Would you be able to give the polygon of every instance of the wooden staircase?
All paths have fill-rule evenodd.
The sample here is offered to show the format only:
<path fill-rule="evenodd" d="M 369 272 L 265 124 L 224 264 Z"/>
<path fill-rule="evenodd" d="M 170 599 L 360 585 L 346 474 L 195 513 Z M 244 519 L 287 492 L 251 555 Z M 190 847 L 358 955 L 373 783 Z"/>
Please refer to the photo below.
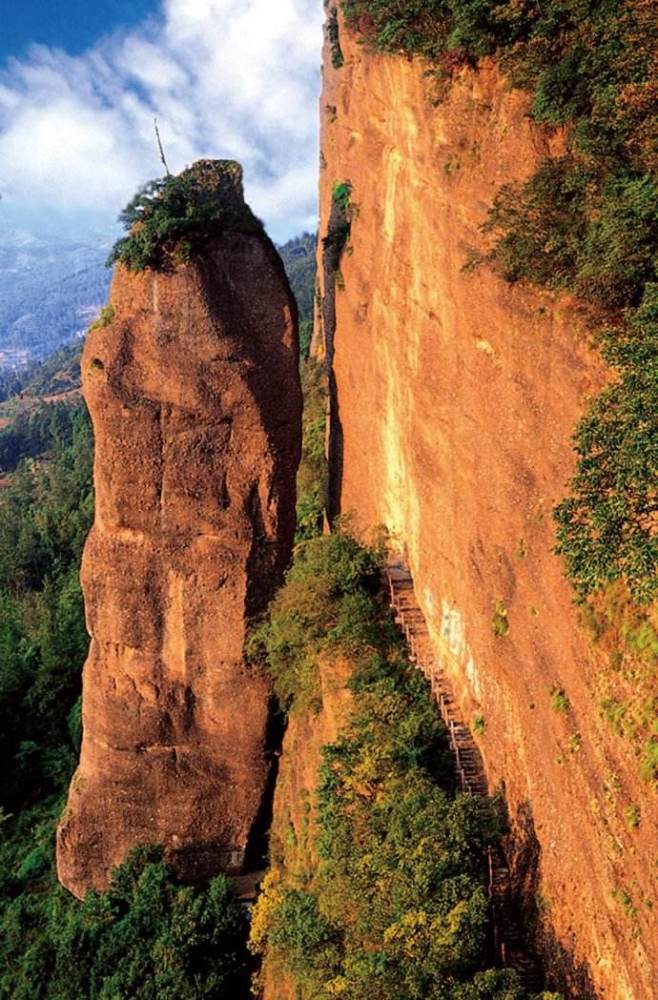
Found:
<path fill-rule="evenodd" d="M 395 620 L 404 635 L 409 652 L 409 659 L 423 674 L 430 683 L 432 694 L 447 729 L 457 777 L 461 790 L 470 795 L 487 796 L 489 791 L 482 757 L 469 727 L 461 718 L 450 681 L 433 650 L 426 621 L 417 601 L 412 577 L 406 566 L 400 562 L 390 562 L 385 568 L 385 576 Z M 512 897 L 512 884 L 509 869 L 501 847 L 489 847 L 488 852 L 488 889 L 491 902 L 493 945 L 496 959 L 501 967 L 511 967 L 516 971 L 524 988 L 531 994 L 541 992 L 544 979 L 537 959 L 527 952 Z"/>

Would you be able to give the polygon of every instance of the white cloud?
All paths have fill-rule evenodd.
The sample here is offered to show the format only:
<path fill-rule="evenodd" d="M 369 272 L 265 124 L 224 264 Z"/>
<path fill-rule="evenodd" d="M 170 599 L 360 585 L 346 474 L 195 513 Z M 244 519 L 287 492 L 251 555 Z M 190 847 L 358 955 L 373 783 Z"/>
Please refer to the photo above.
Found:
<path fill-rule="evenodd" d="M 317 105 L 319 85 L 322 8 L 321 0 L 164 0 L 161 16 L 127 32 L 108 37 L 80 57 L 35 45 L 23 61 L 12 60 L 0 74 L 0 190 L 8 211 L 78 216 L 84 213 L 100 221 L 114 217 L 140 184 L 161 173 L 153 132 L 153 118 L 158 117 L 171 170 L 177 171 L 201 156 L 235 158 L 243 162 L 248 200 L 277 239 L 315 226 L 317 167 Z"/>

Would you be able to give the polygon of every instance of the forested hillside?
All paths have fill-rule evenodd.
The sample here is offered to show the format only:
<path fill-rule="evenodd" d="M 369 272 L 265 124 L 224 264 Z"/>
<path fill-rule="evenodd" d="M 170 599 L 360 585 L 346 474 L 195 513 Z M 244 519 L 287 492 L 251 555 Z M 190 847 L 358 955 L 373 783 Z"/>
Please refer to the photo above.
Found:
<path fill-rule="evenodd" d="M 107 298 L 110 274 L 105 265 L 110 241 L 99 237 L 98 243 L 36 238 L 27 233 L 0 230 L 0 400 L 26 385 L 25 373 L 3 369 L 1 351 L 5 348 L 24 349 L 35 362 L 31 368 L 53 354 L 58 348 L 81 335 Z M 299 305 L 303 350 L 307 353 L 311 335 L 315 266 L 315 236 L 304 234 L 278 247 Z"/>
<path fill-rule="evenodd" d="M 33 358 L 43 358 L 84 331 L 105 300 L 109 283 L 109 275 L 104 266 L 110 240 L 99 237 L 75 240 L 69 238 L 39 237 L 20 231 L 5 228 L 0 229 L 0 355 L 4 348 L 22 348 Z"/>
<path fill-rule="evenodd" d="M 305 232 L 302 236 L 294 238 L 278 248 L 286 269 L 290 283 L 298 304 L 300 324 L 300 348 L 304 360 L 308 355 L 312 332 L 315 285 L 316 252 L 317 236 Z"/>

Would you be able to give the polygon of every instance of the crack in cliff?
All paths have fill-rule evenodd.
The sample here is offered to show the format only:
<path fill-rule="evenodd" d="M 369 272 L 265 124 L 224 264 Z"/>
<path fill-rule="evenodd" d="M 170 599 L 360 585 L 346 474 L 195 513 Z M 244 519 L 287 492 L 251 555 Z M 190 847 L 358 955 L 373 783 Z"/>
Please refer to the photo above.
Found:
<path fill-rule="evenodd" d="M 321 255 L 323 275 L 322 322 L 323 327 L 328 399 L 328 429 L 327 450 L 328 472 L 327 495 L 327 516 L 331 524 L 341 515 L 341 501 L 343 468 L 344 438 L 341 420 L 338 388 L 334 365 L 337 318 L 337 291 L 341 260 L 350 232 L 349 203 L 349 186 L 346 186 L 348 191 L 347 199 L 333 196 L 326 237 L 322 241 L 322 251 Z"/>

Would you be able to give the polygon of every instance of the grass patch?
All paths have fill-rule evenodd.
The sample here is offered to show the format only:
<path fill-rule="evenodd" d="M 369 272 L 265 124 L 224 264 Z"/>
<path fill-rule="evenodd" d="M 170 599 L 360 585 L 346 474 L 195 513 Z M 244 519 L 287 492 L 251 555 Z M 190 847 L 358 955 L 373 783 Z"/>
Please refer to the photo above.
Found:
<path fill-rule="evenodd" d="M 570 705 L 568 697 L 562 688 L 555 687 L 551 689 L 551 706 L 552 710 L 559 714 L 565 714 L 569 711 Z"/>
<path fill-rule="evenodd" d="M 613 897 L 622 909 L 625 914 L 630 920 L 635 921 L 637 917 L 637 910 L 630 895 L 626 889 L 622 887 L 619 887 L 613 891 Z"/>
<path fill-rule="evenodd" d="M 640 774 L 644 781 L 651 784 L 655 787 L 658 786 L 658 736 L 654 736 L 645 745 L 644 753 L 640 768 Z"/>
<path fill-rule="evenodd" d="M 510 628 L 507 609 L 504 602 L 499 598 L 495 604 L 494 612 L 492 620 L 492 630 L 496 638 L 503 638 L 508 635 Z"/>
<path fill-rule="evenodd" d="M 641 811 L 639 805 L 633 804 L 626 809 L 625 814 L 626 823 L 629 829 L 632 830 L 636 829 L 640 826 L 641 820 Z"/>
<path fill-rule="evenodd" d="M 618 582 L 591 598 L 583 606 L 582 618 L 594 644 L 605 658 L 605 664 L 596 672 L 596 687 L 600 713 L 614 733 L 627 742 L 638 759 L 642 779 L 658 789 L 658 651 L 658 635 L 653 608 L 637 605 L 625 584 Z"/>
<path fill-rule="evenodd" d="M 111 323 L 115 315 L 115 310 L 113 304 L 109 304 L 102 307 L 99 315 L 97 319 L 89 328 L 89 332 L 99 328 L 105 328 Z"/>

